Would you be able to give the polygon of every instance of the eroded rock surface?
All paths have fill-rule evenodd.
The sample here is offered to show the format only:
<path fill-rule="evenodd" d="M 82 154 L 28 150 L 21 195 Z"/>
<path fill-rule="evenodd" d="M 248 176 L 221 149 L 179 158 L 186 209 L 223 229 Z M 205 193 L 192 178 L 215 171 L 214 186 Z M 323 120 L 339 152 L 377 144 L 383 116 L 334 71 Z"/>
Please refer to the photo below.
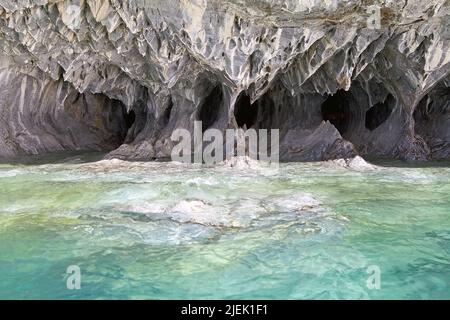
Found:
<path fill-rule="evenodd" d="M 0 157 L 11 157 L 30 154 L 39 154 L 69 150 L 112 150 L 120 146 L 128 130 L 125 119 L 126 112 L 122 103 L 116 100 L 112 100 L 101 94 L 81 93 L 76 90 L 68 83 L 61 80 L 55 81 L 49 78 L 39 69 L 9 65 L 7 61 L 0 60 L 0 131 Z"/>
<path fill-rule="evenodd" d="M 444 159 L 450 157 L 450 3 L 445 0 L 374 1 L 358 0 L 323 1 L 301 0 L 0 0 L 0 123 L 0 156 L 77 149 L 114 150 L 107 157 L 127 159 L 151 159 L 168 157 L 174 143 L 169 139 L 174 129 L 185 128 L 192 131 L 195 119 L 203 121 L 204 128 L 235 128 L 280 129 L 280 154 L 282 160 L 324 160 L 365 155 L 413 160 Z M 374 4 L 380 7 L 380 27 L 368 23 L 373 15 Z"/>

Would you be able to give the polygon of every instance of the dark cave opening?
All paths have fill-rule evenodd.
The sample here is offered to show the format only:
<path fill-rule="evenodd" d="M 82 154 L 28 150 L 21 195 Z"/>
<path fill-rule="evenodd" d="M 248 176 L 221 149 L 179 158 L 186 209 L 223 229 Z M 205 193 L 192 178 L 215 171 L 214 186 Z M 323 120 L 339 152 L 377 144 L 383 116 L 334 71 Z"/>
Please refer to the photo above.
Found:
<path fill-rule="evenodd" d="M 126 107 L 122 105 L 123 111 L 123 125 L 126 129 L 126 133 L 122 142 L 122 144 L 127 144 L 132 142 L 139 134 L 145 127 L 147 120 L 147 104 L 143 101 L 139 101 L 133 105 L 132 110 L 128 111 Z"/>
<path fill-rule="evenodd" d="M 414 119 L 414 127 L 415 133 L 425 141 L 430 150 L 430 157 L 434 160 L 439 160 L 450 159 L 450 87 L 447 87 L 447 83 L 445 81 L 437 85 L 422 98 L 415 108 L 413 115 Z"/>
<path fill-rule="evenodd" d="M 219 117 L 219 114 L 221 107 L 223 99 L 223 94 L 221 86 L 217 85 L 210 93 L 205 99 L 199 109 L 198 120 L 202 122 L 202 131 L 204 132 L 209 128 L 216 122 Z"/>
<path fill-rule="evenodd" d="M 125 118 L 125 122 L 127 129 L 130 129 L 133 125 L 135 123 L 136 117 L 135 112 L 132 110 L 128 111 L 130 112 L 125 113 L 124 120 Z"/>
<path fill-rule="evenodd" d="M 251 99 L 247 94 L 243 93 L 238 97 L 235 105 L 234 112 L 235 117 L 238 127 L 242 128 L 245 126 L 247 129 L 252 127 L 255 123 L 257 119 L 258 109 L 258 103 L 251 104 Z"/>
<path fill-rule="evenodd" d="M 426 95 L 418 104 L 414 111 L 413 116 L 416 124 L 424 121 L 428 121 L 430 119 L 430 115 L 432 112 L 434 102 L 430 99 L 429 95 Z"/>
<path fill-rule="evenodd" d="M 271 94 L 265 94 L 253 104 L 257 107 L 256 114 L 257 120 L 255 126 L 260 129 L 280 129 L 279 118 L 280 110 L 280 106 L 276 107 L 274 102 L 270 95 Z"/>
<path fill-rule="evenodd" d="M 426 122 L 431 120 L 438 115 L 445 118 L 445 114 L 450 113 L 450 87 L 448 87 L 444 84 L 439 84 L 430 92 L 423 97 L 418 104 L 413 113 L 414 119 L 416 123 L 421 123 Z"/>
<path fill-rule="evenodd" d="M 174 106 L 172 98 L 170 96 L 167 107 L 166 108 L 164 111 L 162 118 L 163 122 L 163 126 L 166 126 L 169 122 L 171 117 L 173 106 Z"/>
<path fill-rule="evenodd" d="M 373 131 L 385 122 L 389 117 L 392 113 L 395 103 L 395 99 L 390 93 L 384 102 L 377 103 L 373 106 L 366 112 L 365 121 L 365 126 L 368 130 Z"/>
<path fill-rule="evenodd" d="M 350 115 L 349 93 L 343 90 L 338 90 L 335 94 L 328 97 L 321 107 L 321 111 L 323 120 L 328 121 L 335 126 L 340 133 L 342 135 L 347 132 L 349 125 L 350 119 Z"/>

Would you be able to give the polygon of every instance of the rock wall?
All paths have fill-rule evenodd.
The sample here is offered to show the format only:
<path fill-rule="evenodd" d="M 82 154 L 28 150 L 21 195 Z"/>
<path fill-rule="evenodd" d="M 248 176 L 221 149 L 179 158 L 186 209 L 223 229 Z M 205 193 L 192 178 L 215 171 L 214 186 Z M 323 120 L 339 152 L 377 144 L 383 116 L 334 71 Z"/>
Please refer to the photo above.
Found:
<path fill-rule="evenodd" d="M 326 160 L 357 155 L 415 160 L 450 158 L 450 2 L 446 0 L 419 1 L 331 0 L 59 0 L 0 0 L 0 55 L 2 63 L 0 74 L 1 95 L 0 100 L 0 156 L 11 156 L 18 153 L 39 153 L 57 150 L 90 149 L 114 150 L 107 156 L 128 159 L 151 159 L 168 157 L 173 144 L 169 136 L 175 128 L 193 129 L 194 120 L 202 120 L 204 128 L 280 128 L 280 159 L 297 161 Z M 374 4 L 381 8 L 379 26 L 369 23 L 374 15 Z"/>
<path fill-rule="evenodd" d="M 101 94 L 80 93 L 69 84 L 61 80 L 54 81 L 37 68 L 18 67 L 16 64 L 10 65 L 4 58 L 0 63 L 0 157 L 14 157 L 19 155 L 38 154 L 69 150 L 112 150 L 120 146 L 126 136 L 128 129 L 126 125 L 126 109 L 120 101 L 112 100 Z"/>

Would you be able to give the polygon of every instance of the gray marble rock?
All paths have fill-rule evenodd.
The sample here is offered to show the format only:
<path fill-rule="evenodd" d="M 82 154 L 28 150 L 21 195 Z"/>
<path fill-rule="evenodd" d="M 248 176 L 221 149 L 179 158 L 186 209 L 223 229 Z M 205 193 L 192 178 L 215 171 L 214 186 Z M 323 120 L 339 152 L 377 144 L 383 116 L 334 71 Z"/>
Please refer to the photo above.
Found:
<path fill-rule="evenodd" d="M 448 159 L 450 155 L 450 4 L 447 0 L 418 1 L 354 0 L 24 0 L 0 0 L 0 156 L 41 153 L 59 150 L 112 150 L 107 157 L 146 160 L 169 157 L 174 143 L 169 139 L 174 129 L 183 128 L 193 131 L 193 121 L 202 120 L 205 128 L 229 129 L 241 127 L 280 130 L 280 155 L 282 160 L 305 161 L 345 158 L 357 155 L 411 160 Z"/>
<path fill-rule="evenodd" d="M 112 100 L 100 94 L 80 93 L 68 83 L 61 80 L 54 81 L 38 69 L 21 68 L 9 65 L 3 58 L 0 62 L 0 77 L 2 84 L 0 88 L 0 157 L 12 157 L 31 154 L 39 154 L 70 150 L 93 150 L 97 151 L 112 150 L 120 146 L 129 129 L 126 125 L 126 110 L 123 104 L 117 100 Z"/>

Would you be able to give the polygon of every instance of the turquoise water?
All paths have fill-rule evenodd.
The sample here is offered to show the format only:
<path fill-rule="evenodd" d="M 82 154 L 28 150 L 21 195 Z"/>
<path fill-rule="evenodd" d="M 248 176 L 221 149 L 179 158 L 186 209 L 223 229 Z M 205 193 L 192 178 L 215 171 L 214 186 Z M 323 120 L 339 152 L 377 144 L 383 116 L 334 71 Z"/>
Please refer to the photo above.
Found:
<path fill-rule="evenodd" d="M 7 299 L 131 299 L 389 299 L 450 299 L 450 166 L 402 167 L 393 164 L 378 166 L 373 170 L 353 170 L 330 163 L 300 163 L 282 164 L 279 170 L 257 167 L 205 167 L 172 163 L 144 163 L 113 161 L 100 161 L 95 157 L 66 156 L 55 160 L 18 162 L 14 164 L 0 164 L 0 298 Z M 75 264 L 81 269 L 81 290 L 67 290 L 67 267 Z M 377 266 L 380 271 L 380 289 L 368 289 L 368 266 Z"/>

